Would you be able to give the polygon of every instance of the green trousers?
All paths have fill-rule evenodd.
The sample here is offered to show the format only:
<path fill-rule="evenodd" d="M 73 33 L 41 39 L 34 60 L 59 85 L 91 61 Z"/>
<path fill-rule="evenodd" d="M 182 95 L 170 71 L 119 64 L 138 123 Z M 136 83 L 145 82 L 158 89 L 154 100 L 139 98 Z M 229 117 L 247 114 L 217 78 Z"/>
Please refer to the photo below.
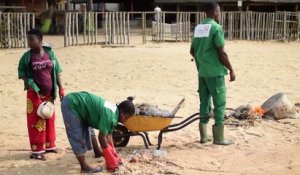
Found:
<path fill-rule="evenodd" d="M 213 114 L 214 112 L 215 120 L 215 126 L 219 126 L 224 124 L 224 118 L 226 102 L 226 93 L 225 80 L 224 76 L 221 76 L 217 77 L 211 77 L 207 78 L 199 77 L 199 85 L 198 89 L 200 100 L 200 116 L 205 118 L 200 118 L 200 123 L 208 124 L 209 120 L 209 114 L 211 111 L 211 99 L 212 99 L 214 107 Z"/>

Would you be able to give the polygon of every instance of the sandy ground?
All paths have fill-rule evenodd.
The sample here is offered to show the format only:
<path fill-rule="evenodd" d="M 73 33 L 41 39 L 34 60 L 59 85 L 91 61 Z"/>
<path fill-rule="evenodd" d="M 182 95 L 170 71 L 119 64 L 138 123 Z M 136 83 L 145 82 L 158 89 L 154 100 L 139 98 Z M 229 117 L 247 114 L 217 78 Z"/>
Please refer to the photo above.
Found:
<path fill-rule="evenodd" d="M 80 46 L 64 48 L 60 45 L 62 38 L 54 37 L 46 37 L 45 42 L 54 42 L 54 50 L 64 70 L 63 76 L 66 92 L 71 92 L 83 90 L 95 93 L 113 102 L 118 102 L 131 95 L 136 96 L 135 102 L 145 102 L 156 104 L 162 108 L 171 110 L 183 97 L 187 100 L 179 111 L 178 116 L 186 117 L 198 111 L 199 105 L 197 90 L 197 76 L 194 62 L 190 62 L 189 43 L 167 43 L 161 44 L 149 43 L 145 45 L 138 44 L 131 48 L 103 48 L 99 46 Z M 157 158 L 129 163 L 129 157 L 138 151 L 145 151 L 141 137 L 132 137 L 127 147 L 118 149 L 127 169 L 133 174 L 162 174 L 168 172 L 162 169 L 167 168 L 178 174 L 255 174 L 259 175 L 280 174 L 300 174 L 300 120 L 294 119 L 286 119 L 278 122 L 272 121 L 257 122 L 254 127 L 226 127 L 226 136 L 235 140 L 235 144 L 226 147 L 209 144 L 199 145 L 199 134 L 197 121 L 181 130 L 164 135 L 162 149 L 168 153 L 163 159 Z M 25 109 L 26 99 L 22 81 L 17 79 L 17 65 L 20 58 L 26 49 L 11 49 L 9 50 L 0 50 L 1 65 L 0 74 L 1 78 L 0 103 L 0 174 L 78 174 L 80 169 L 74 156 L 71 151 L 66 135 L 60 109 L 60 103 L 56 100 L 57 118 L 56 122 L 57 134 L 57 145 L 61 152 L 55 155 L 47 154 L 47 162 L 29 160 L 29 144 L 27 132 Z M 228 100 L 227 107 L 236 107 L 247 104 L 260 105 L 268 98 L 276 93 L 284 92 L 293 103 L 300 102 L 300 43 L 257 42 L 235 41 L 227 41 L 226 49 L 237 74 L 236 82 L 229 83 L 227 78 Z M 104 158 L 93 159 L 93 155 L 90 151 L 87 155 L 87 161 L 94 166 L 104 166 Z M 150 132 L 150 139 L 156 144 L 158 132 Z M 148 152 L 152 153 L 157 148 L 153 145 Z M 173 123 L 180 122 L 183 118 L 173 119 Z M 212 120 L 208 129 L 211 130 Z"/>

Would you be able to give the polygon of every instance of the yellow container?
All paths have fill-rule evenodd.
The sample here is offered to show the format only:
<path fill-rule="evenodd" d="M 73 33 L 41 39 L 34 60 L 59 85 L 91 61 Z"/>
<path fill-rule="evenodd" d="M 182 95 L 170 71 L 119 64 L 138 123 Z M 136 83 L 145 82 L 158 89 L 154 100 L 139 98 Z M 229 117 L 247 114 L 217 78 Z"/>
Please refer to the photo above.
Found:
<path fill-rule="evenodd" d="M 124 124 L 128 130 L 133 131 L 131 132 L 136 132 L 153 131 L 157 131 L 161 130 L 169 125 L 170 125 L 171 122 L 173 118 L 168 118 L 157 116 L 149 116 L 135 115 L 126 120 L 126 121 Z"/>

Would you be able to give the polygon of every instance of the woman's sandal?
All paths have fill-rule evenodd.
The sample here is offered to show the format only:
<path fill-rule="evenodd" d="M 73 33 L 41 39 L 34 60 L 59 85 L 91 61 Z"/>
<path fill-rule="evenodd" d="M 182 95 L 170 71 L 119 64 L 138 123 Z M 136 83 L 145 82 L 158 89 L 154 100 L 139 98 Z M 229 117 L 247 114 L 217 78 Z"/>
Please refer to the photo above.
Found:
<path fill-rule="evenodd" d="M 52 149 L 54 150 L 47 150 L 44 152 L 49 153 L 58 153 L 60 152 L 56 149 Z"/>
<path fill-rule="evenodd" d="M 46 159 L 44 155 L 42 154 L 37 154 L 33 153 L 30 155 L 30 159 L 34 159 L 39 160 L 46 161 Z"/>

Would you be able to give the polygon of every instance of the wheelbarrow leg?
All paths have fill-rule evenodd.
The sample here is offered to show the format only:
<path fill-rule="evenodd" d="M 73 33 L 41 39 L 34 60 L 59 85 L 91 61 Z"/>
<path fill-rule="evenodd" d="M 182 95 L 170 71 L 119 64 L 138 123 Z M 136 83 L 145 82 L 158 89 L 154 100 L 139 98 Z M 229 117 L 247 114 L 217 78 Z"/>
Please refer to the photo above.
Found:
<path fill-rule="evenodd" d="M 134 134 L 137 135 L 138 135 L 142 137 L 143 138 L 144 144 L 147 150 L 149 148 L 148 145 L 148 143 L 144 135 L 143 134 L 138 132 L 139 133 Z"/>
<path fill-rule="evenodd" d="M 162 137 L 163 131 L 160 131 L 159 135 L 158 136 L 158 145 L 157 150 L 159 150 L 161 146 L 162 141 Z"/>
<path fill-rule="evenodd" d="M 149 136 L 148 138 L 148 133 L 146 132 L 142 132 L 145 134 L 146 138 L 147 141 L 150 146 L 154 145 L 150 142 Z"/>

